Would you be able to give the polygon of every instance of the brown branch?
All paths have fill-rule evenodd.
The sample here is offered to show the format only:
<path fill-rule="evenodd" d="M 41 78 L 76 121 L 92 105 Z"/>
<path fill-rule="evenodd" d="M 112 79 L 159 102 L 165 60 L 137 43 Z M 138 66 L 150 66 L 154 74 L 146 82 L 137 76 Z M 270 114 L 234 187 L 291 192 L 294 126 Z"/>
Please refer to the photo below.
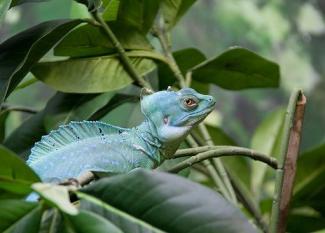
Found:
<path fill-rule="evenodd" d="M 286 137 L 284 141 L 282 157 L 279 161 L 280 165 L 277 176 L 276 185 L 275 198 L 273 202 L 270 229 L 270 233 L 284 233 L 286 229 L 287 218 L 289 210 L 289 206 L 292 194 L 293 187 L 296 171 L 296 163 L 299 152 L 299 148 L 305 108 L 306 102 L 306 98 L 300 90 L 294 93 L 291 97 L 287 112 L 286 127 L 284 132 Z"/>

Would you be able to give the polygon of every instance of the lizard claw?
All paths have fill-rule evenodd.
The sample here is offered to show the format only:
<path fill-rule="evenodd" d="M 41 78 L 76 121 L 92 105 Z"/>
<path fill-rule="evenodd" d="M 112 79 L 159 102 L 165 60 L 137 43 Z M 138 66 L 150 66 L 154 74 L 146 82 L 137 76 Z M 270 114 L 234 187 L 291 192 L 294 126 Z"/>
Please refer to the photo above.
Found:
<path fill-rule="evenodd" d="M 78 180 L 74 178 L 69 178 L 69 179 L 60 183 L 62 185 L 66 186 L 70 186 L 81 187 L 81 186 Z"/>

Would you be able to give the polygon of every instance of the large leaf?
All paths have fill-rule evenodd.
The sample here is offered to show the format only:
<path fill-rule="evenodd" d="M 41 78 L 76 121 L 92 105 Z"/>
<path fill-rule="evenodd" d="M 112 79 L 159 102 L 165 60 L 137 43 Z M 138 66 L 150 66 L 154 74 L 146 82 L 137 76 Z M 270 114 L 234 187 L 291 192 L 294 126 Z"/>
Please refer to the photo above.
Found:
<path fill-rule="evenodd" d="M 320 216 L 299 214 L 290 214 L 288 218 L 288 222 L 286 231 L 288 232 L 301 233 L 311 232 L 316 233 L 324 233 L 325 225 L 325 218 Z M 319 231 L 319 230 L 323 230 L 324 231 Z"/>
<path fill-rule="evenodd" d="M 9 8 L 11 1 L 12 0 L 1 0 L 0 3 L 0 23 L 1 25 L 4 18 L 5 18 L 6 13 Z"/>
<path fill-rule="evenodd" d="M 171 29 L 186 12 L 193 4 L 197 0 L 163 0 L 162 3 L 162 12 L 167 30 Z"/>
<path fill-rule="evenodd" d="M 125 25 L 129 25 L 145 33 L 149 31 L 158 12 L 160 3 L 161 0 L 154 0 L 156 1 L 148 0 L 124 0 L 120 1 L 118 14 L 117 21 Z"/>
<path fill-rule="evenodd" d="M 119 228 L 124 232 L 143 232 L 147 233 L 154 232 L 156 233 L 161 232 L 159 229 L 155 228 L 147 223 L 140 220 L 128 214 L 117 209 L 98 199 L 83 193 L 79 193 L 78 196 L 81 200 L 80 205 L 81 210 L 87 210 L 106 218 L 114 223 L 118 224 Z"/>
<path fill-rule="evenodd" d="M 138 96 L 122 94 L 116 94 L 111 100 L 107 102 L 107 104 L 97 111 L 92 115 L 88 118 L 91 120 L 99 120 L 101 119 L 110 112 L 121 105 L 125 103 L 132 102 L 130 103 L 138 102 L 139 98 Z M 118 117 L 121 118 L 121 116 Z"/>
<path fill-rule="evenodd" d="M 192 77 L 199 82 L 215 84 L 223 88 L 233 90 L 237 90 L 249 88 L 255 88 L 278 87 L 280 78 L 279 67 L 276 63 L 270 61 L 244 48 L 234 47 L 215 58 L 211 59 L 200 64 L 193 68 L 192 73 Z"/>
<path fill-rule="evenodd" d="M 141 112 L 140 107 L 140 103 L 125 103 L 107 114 L 100 119 L 100 120 L 105 122 L 109 122 L 114 125 L 118 125 L 119 126 L 128 128 L 133 127 L 141 123 L 144 119 L 143 115 Z"/>
<path fill-rule="evenodd" d="M 9 114 L 9 111 L 5 110 L 1 111 L 0 112 L 0 143 L 2 143 L 2 141 L 3 141 L 5 137 L 6 121 L 7 118 Z"/>
<path fill-rule="evenodd" d="M 42 111 L 32 116 L 22 123 L 15 131 L 10 134 L 8 138 L 5 139 L 4 144 L 4 145 L 12 150 L 18 154 L 20 154 L 18 155 L 26 161 L 30 152 L 30 149 L 34 143 L 40 140 L 41 136 L 46 134 L 46 131 L 44 125 L 43 126 L 44 111 Z"/>
<path fill-rule="evenodd" d="M 78 210 L 75 205 L 73 205 L 70 201 L 68 190 L 69 189 L 65 186 L 52 184 L 44 183 L 34 183 L 32 186 L 33 190 L 37 192 L 44 199 L 51 205 L 52 205 L 58 208 L 65 213 L 66 213 L 70 215 L 76 215 L 78 214 Z"/>
<path fill-rule="evenodd" d="M 56 208 L 50 208 L 43 212 L 42 220 L 40 228 L 39 233 L 60 233 L 64 232 L 63 214 Z"/>
<path fill-rule="evenodd" d="M 73 233 L 99 233 L 103 232 L 116 233 L 123 233 L 121 230 L 112 223 L 103 217 L 97 214 L 84 210 L 77 215 L 75 216 L 67 216 L 67 220 L 70 224 L 66 224 L 66 232 Z"/>
<path fill-rule="evenodd" d="M 302 206 L 307 205 L 311 206 L 317 210 L 325 217 L 325 198 L 324 200 L 325 192 L 325 185 L 324 181 L 325 177 L 325 144 L 323 144 L 318 147 L 310 151 L 305 152 L 298 158 L 297 167 L 297 171 L 294 191 L 293 198 L 293 206 Z"/>
<path fill-rule="evenodd" d="M 131 79 L 118 58 L 114 56 L 107 56 L 103 57 L 84 58 L 53 62 L 47 62 L 41 63 L 33 67 L 32 72 L 36 77 L 50 86 L 56 89 L 64 92 L 81 93 L 97 93 L 110 91 L 122 88 L 132 83 L 132 79 Z M 150 59 L 137 57 L 130 58 L 132 65 L 136 70 L 138 74 L 142 76 L 153 70 L 155 66 L 154 62 Z"/>
<path fill-rule="evenodd" d="M 222 233 L 229 232 L 247 232 L 252 233 L 257 231 L 243 215 L 240 210 L 233 206 L 216 193 L 198 184 L 175 175 L 140 169 L 137 170 L 128 174 L 103 179 L 81 190 L 81 191 L 94 196 L 114 207 L 146 222 L 155 227 L 164 231 L 177 233 L 186 232 L 190 232 L 194 233 L 199 232 L 218 232 Z"/>
<path fill-rule="evenodd" d="M 115 94 L 114 92 L 110 92 L 101 94 L 70 94 L 62 93 L 58 92 L 48 103 L 45 109 L 45 113 L 43 122 L 47 132 L 58 127 L 58 126 L 63 124 L 67 124 L 71 121 L 80 121 L 88 119 L 100 109 L 106 105 L 112 98 Z"/>
<path fill-rule="evenodd" d="M 30 185 L 35 182 L 39 182 L 40 180 L 36 174 L 17 156 L 12 152 L 1 145 L 0 146 L 0 188 L 1 192 L 6 191 L 10 193 L 14 193 L 23 196 L 27 194 L 31 191 Z"/>
<path fill-rule="evenodd" d="M 191 68 L 199 64 L 205 60 L 206 60 L 206 58 L 202 52 L 194 48 L 188 48 L 180 50 L 174 52 L 173 55 L 177 64 L 179 67 L 183 75 L 185 76 L 187 71 Z M 160 89 L 164 89 L 176 82 L 175 76 L 167 64 L 163 63 L 160 63 L 158 69 L 159 81 L 159 85 Z M 201 90 L 196 89 L 199 91 Z"/>
<path fill-rule="evenodd" d="M 87 7 L 88 11 L 93 12 L 97 10 L 101 5 L 102 1 L 100 0 L 74 0 L 77 2 L 83 4 Z"/>
<path fill-rule="evenodd" d="M 79 20 L 54 20 L 39 24 L 10 38 L 0 45 L 0 106 L 4 100 L 14 89 L 29 71 L 32 66 L 44 55 L 69 31 L 82 22 Z"/>
<path fill-rule="evenodd" d="M 14 7 L 14 6 L 26 3 L 33 3 L 40 2 L 51 1 L 49 0 L 12 0 L 12 2 L 10 6 L 10 7 Z"/>
<path fill-rule="evenodd" d="M 123 96 L 122 100 L 118 94 L 113 96 L 114 93 L 94 94 L 74 94 L 58 93 L 52 97 L 47 104 L 44 110 L 36 114 L 28 119 L 9 136 L 4 142 L 7 147 L 19 154 L 22 158 L 26 160 L 34 143 L 40 140 L 42 136 L 46 134 L 51 130 L 58 127 L 61 124 L 65 124 L 71 121 L 77 121 L 90 119 L 93 120 L 99 120 L 104 115 L 113 110 L 121 104 L 129 101 L 134 100 L 134 96 Z"/>
<path fill-rule="evenodd" d="M 113 44 L 104 32 L 100 28 L 89 25 L 85 25 L 77 28 L 72 31 L 56 46 L 54 50 L 54 54 L 58 56 L 63 56 L 78 57 L 111 54 L 117 52 Z M 152 47 L 146 38 L 144 34 L 137 29 L 127 25 L 123 25 L 114 23 L 110 23 L 110 27 L 125 50 L 130 50 L 134 49 L 143 50 L 148 50 L 152 49 Z"/>
<path fill-rule="evenodd" d="M 268 115 L 258 127 L 255 131 L 252 140 L 251 144 L 251 148 L 262 153 L 270 156 L 277 157 L 280 147 L 281 137 L 283 126 L 285 114 L 285 109 L 281 108 Z M 251 188 L 258 199 L 262 193 L 261 191 L 264 180 L 265 174 L 268 167 L 264 164 L 260 163 L 253 163 L 252 166 L 252 173 Z"/>
<path fill-rule="evenodd" d="M 42 210 L 41 205 L 38 205 L 38 203 L 32 203 L 19 200 L 12 200 L 0 200 L 0 232 L 14 232 L 16 233 L 20 232 L 37 233 L 39 229 L 42 214 Z"/>

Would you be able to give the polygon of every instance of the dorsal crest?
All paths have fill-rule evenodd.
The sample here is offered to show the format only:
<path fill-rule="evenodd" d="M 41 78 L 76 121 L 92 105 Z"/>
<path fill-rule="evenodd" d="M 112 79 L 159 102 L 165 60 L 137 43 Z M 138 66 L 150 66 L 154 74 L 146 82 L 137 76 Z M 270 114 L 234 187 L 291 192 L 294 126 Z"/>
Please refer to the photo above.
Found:
<path fill-rule="evenodd" d="M 48 135 L 42 137 L 40 141 L 35 144 L 31 151 L 27 164 L 30 164 L 38 160 L 52 152 L 56 151 L 72 143 L 82 140 L 94 137 L 103 136 L 113 134 L 117 134 L 125 131 L 129 131 L 129 129 L 122 128 L 110 125 L 103 122 L 93 121 L 83 121 L 81 122 L 72 122 L 66 125 L 62 125 L 56 130 L 51 131 Z"/>

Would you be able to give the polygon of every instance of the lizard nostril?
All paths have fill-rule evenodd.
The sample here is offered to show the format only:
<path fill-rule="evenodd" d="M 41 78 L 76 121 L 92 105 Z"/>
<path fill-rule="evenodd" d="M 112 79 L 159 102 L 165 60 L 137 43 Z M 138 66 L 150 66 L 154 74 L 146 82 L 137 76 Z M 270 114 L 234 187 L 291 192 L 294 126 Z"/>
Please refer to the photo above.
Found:
<path fill-rule="evenodd" d="M 210 97 L 207 99 L 209 103 L 215 103 L 215 99 L 212 97 Z"/>

